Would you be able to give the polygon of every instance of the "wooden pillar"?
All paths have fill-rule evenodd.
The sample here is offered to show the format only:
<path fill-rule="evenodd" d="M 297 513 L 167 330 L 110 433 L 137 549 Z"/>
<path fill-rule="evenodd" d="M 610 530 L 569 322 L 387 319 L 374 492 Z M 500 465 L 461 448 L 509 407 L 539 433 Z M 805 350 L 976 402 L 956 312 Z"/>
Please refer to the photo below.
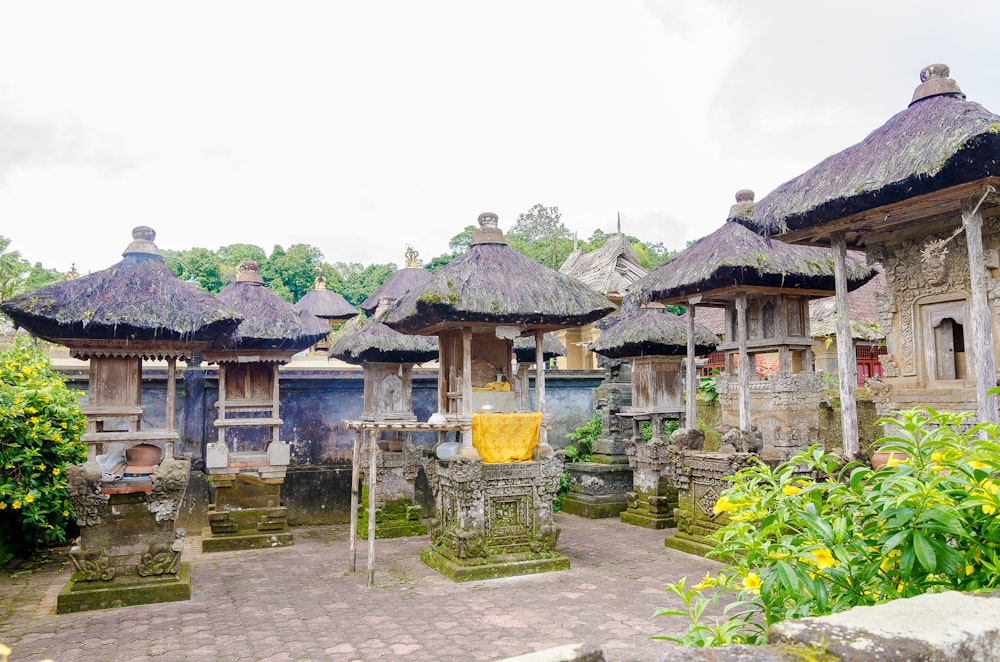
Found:
<path fill-rule="evenodd" d="M 971 311 L 971 332 L 973 344 L 974 374 L 976 385 L 978 421 L 983 422 L 998 422 L 997 396 L 989 394 L 989 390 L 997 386 L 996 367 L 992 334 L 992 327 L 986 283 L 986 267 L 983 253 L 982 230 L 983 221 L 977 200 L 964 200 L 962 208 L 962 216 L 966 235 L 970 273 Z"/>
<path fill-rule="evenodd" d="M 438 402 L 436 411 L 443 414 L 449 412 L 448 397 L 448 393 L 450 386 L 448 378 L 448 369 L 453 366 L 454 357 L 452 353 L 446 361 L 445 357 L 448 353 L 447 342 L 452 339 L 445 334 L 438 334 L 439 354 L 439 364 L 437 376 L 437 396 Z"/>
<path fill-rule="evenodd" d="M 536 397 L 536 411 L 543 414 L 543 420 L 539 434 L 539 447 L 542 449 L 548 447 L 547 432 L 544 419 L 545 411 L 545 370 L 544 349 L 543 345 L 544 337 L 544 331 L 536 330 L 535 333 L 536 361 L 535 391 Z"/>
<path fill-rule="evenodd" d="M 860 449 L 857 410 L 855 394 L 857 379 L 857 370 L 855 352 L 851 330 L 848 297 L 846 265 L 846 235 L 842 232 L 836 232 L 831 235 L 831 248 L 833 253 L 835 273 L 836 318 L 837 322 L 836 333 L 843 444 L 844 454 L 849 458 L 855 457 Z"/>
<path fill-rule="evenodd" d="M 472 430 L 471 426 L 472 410 L 472 327 L 462 327 L 463 370 L 461 387 L 462 397 L 462 446 L 460 453 L 465 456 L 479 458 L 479 454 L 474 447 L 472 441 Z"/>
<path fill-rule="evenodd" d="M 220 362 L 218 369 L 218 381 L 217 420 L 224 421 L 226 417 L 225 407 L 226 401 L 226 364 Z M 225 442 L 225 426 L 219 426 L 217 442 L 221 444 Z"/>
<path fill-rule="evenodd" d="M 685 428 L 693 429 L 697 426 L 696 409 L 696 402 L 698 379 L 695 366 L 695 298 L 689 298 L 686 312 L 687 330 L 687 345 L 686 349 L 687 355 L 686 410 Z"/>
<path fill-rule="evenodd" d="M 280 418 L 280 397 L 279 374 L 279 364 L 274 362 L 272 370 L 272 405 L 271 418 Z M 271 442 L 278 442 L 281 427 L 272 425 L 270 429 Z"/>
<path fill-rule="evenodd" d="M 740 426 L 741 431 L 751 432 L 752 424 L 749 405 L 751 364 L 747 343 L 748 336 L 747 321 L 747 300 L 746 293 L 741 291 L 736 294 L 736 304 L 738 335 L 738 348 L 739 352 L 738 365 L 738 406 Z"/>
<path fill-rule="evenodd" d="M 169 430 L 176 430 L 176 424 L 175 400 L 176 396 L 176 357 L 169 357 L 167 360 L 167 375 L 165 411 L 166 419 L 166 428 Z"/>

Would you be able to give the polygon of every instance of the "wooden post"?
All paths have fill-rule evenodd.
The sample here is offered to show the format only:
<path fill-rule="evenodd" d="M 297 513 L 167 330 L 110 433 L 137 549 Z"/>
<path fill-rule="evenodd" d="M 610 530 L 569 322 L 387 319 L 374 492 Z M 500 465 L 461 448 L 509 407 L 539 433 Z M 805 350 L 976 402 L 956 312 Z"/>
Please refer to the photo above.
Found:
<path fill-rule="evenodd" d="M 462 327 L 463 369 L 461 381 L 462 403 L 462 416 L 463 422 L 461 454 L 469 457 L 480 458 L 479 454 L 473 446 L 471 425 L 472 411 L 472 327 Z"/>
<path fill-rule="evenodd" d="M 989 390 L 997 385 L 996 364 L 992 334 L 992 328 L 986 282 L 986 267 L 983 253 L 982 230 L 983 220 L 976 200 L 964 200 L 962 207 L 962 215 L 966 236 L 970 274 L 971 310 L 971 332 L 973 344 L 974 373 L 976 385 L 978 422 L 998 422 L 997 396 L 989 394 Z"/>
<path fill-rule="evenodd" d="M 216 404 L 218 412 L 216 417 L 220 421 L 224 421 L 226 417 L 225 407 L 226 401 L 226 364 L 220 361 L 218 371 L 218 399 Z M 225 426 L 218 426 L 218 436 L 217 441 L 221 444 L 225 444 Z"/>
<path fill-rule="evenodd" d="M 171 431 L 176 429 L 176 415 L 175 408 L 176 386 L 176 357 L 169 357 L 167 360 L 167 373 L 166 396 L 165 408 L 166 410 L 166 428 Z"/>
<path fill-rule="evenodd" d="M 355 427 L 354 436 L 352 462 L 350 518 L 349 550 L 349 572 L 355 572 L 356 568 L 357 537 L 360 475 L 361 458 L 360 451 L 361 446 L 360 438 L 363 433 L 361 429 Z"/>
<path fill-rule="evenodd" d="M 741 431 L 750 432 L 752 427 L 750 408 L 750 383 L 751 363 L 748 351 L 747 306 L 746 292 L 741 291 L 736 294 L 736 304 L 738 335 L 738 404 L 740 427 Z"/>
<path fill-rule="evenodd" d="M 695 370 L 695 302 L 692 297 L 688 302 L 686 314 L 687 328 L 687 367 L 685 428 L 694 429 L 697 423 L 696 414 L 696 403 L 698 379 Z"/>
<path fill-rule="evenodd" d="M 379 432 L 373 430 L 367 433 L 367 443 L 369 451 L 369 474 L 367 482 L 368 498 L 368 587 L 374 587 L 375 539 L 376 515 L 377 456 L 379 452 L 376 440 Z"/>
<path fill-rule="evenodd" d="M 854 458 L 860 449 L 857 410 L 855 394 L 857 379 L 857 370 L 855 352 L 850 323 L 846 267 L 846 235 L 842 232 L 836 232 L 831 235 L 831 248 L 833 253 L 835 274 L 836 317 L 837 321 L 836 334 L 843 443 L 844 455 L 849 458 Z"/>
<path fill-rule="evenodd" d="M 280 418 L 280 397 L 279 374 L 279 365 L 274 362 L 272 377 L 272 405 L 271 418 Z M 279 441 L 280 427 L 276 426 L 271 426 L 271 441 L 275 442 Z"/>
<path fill-rule="evenodd" d="M 539 447 L 543 449 L 548 446 L 547 433 L 544 417 L 545 409 L 545 366 L 543 342 L 544 338 L 544 331 L 536 330 L 535 335 L 536 357 L 536 372 L 535 381 L 536 387 L 535 391 L 536 395 L 536 411 L 543 414 L 543 419 L 539 434 Z"/>

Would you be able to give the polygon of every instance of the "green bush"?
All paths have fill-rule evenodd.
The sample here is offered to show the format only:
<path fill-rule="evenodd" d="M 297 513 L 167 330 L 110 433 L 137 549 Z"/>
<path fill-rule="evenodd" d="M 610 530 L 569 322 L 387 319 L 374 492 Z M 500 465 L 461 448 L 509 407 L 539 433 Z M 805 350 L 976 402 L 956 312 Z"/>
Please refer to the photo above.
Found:
<path fill-rule="evenodd" d="M 39 545 L 65 542 L 67 529 L 74 521 L 66 484 L 66 466 L 86 460 L 86 447 L 78 440 L 86 425 L 76 392 L 66 386 L 61 376 L 51 369 L 47 358 L 34 340 L 19 334 L 11 346 L 0 352 L 0 537 L 7 545 L 6 550 L 0 550 L 0 564 L 6 562 L 13 553 Z"/>
<path fill-rule="evenodd" d="M 715 505 L 715 513 L 727 515 L 728 523 L 712 536 L 718 545 L 709 555 L 727 564 L 723 570 L 686 589 L 684 579 L 666 587 L 684 601 L 685 609 L 661 609 L 657 615 L 683 615 L 692 622 L 683 637 L 657 636 L 700 647 L 733 643 L 763 643 L 766 626 L 782 620 L 823 615 L 903 597 L 948 590 L 969 591 L 994 590 L 1000 583 L 1000 497 L 997 493 L 1000 470 L 1000 426 L 991 423 L 968 426 L 969 414 L 952 414 L 923 409 L 899 413 L 898 418 L 879 420 L 895 429 L 892 435 L 881 439 L 879 446 L 896 454 L 886 467 L 874 469 L 813 448 L 772 469 L 762 463 L 738 471 Z M 705 623 L 703 611 L 722 597 L 731 600 L 723 619 Z"/>
<path fill-rule="evenodd" d="M 602 430 L 602 420 L 599 412 L 595 412 L 585 424 L 568 433 L 567 437 L 572 442 L 565 445 L 563 449 L 565 461 L 570 462 L 589 462 L 591 458 L 593 443 L 600 435 Z M 553 512 L 559 512 L 562 502 L 570 488 L 570 481 L 568 469 L 564 469 L 560 477 L 560 481 L 552 505 Z"/>

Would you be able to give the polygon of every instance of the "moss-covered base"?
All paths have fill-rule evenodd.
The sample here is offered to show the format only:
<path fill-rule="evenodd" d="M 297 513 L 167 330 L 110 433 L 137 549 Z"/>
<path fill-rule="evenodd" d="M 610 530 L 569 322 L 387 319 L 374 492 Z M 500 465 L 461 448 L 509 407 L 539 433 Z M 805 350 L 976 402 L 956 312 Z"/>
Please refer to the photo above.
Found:
<path fill-rule="evenodd" d="M 532 574 L 554 571 L 569 570 L 570 566 L 569 558 L 555 552 L 525 553 L 461 559 L 445 555 L 433 547 L 421 548 L 421 560 L 427 565 L 454 581 L 474 581 Z"/>
<path fill-rule="evenodd" d="M 622 513 L 627 507 L 627 501 L 624 494 L 617 495 L 592 496 L 584 494 L 571 492 L 562 499 L 560 511 L 589 519 L 597 519 L 615 517 Z"/>
<path fill-rule="evenodd" d="M 673 535 L 665 537 L 665 546 L 684 552 L 704 557 L 710 551 L 714 549 L 714 545 L 707 544 L 702 536 L 693 535 L 682 532 L 678 532 Z"/>
<path fill-rule="evenodd" d="M 159 575 L 147 577 L 136 577 L 135 581 L 119 582 L 112 580 L 107 582 L 93 581 L 69 581 L 60 593 L 57 599 L 56 613 L 60 614 L 137 605 L 189 600 L 191 593 L 190 564 L 181 562 L 178 575 Z"/>
<path fill-rule="evenodd" d="M 376 508 L 375 525 L 375 539 L 382 539 L 427 535 L 426 527 L 421 521 L 423 512 L 421 507 L 406 499 L 401 499 L 387 502 Z M 367 540 L 368 526 L 367 488 L 363 486 L 360 504 L 358 510 L 358 535 L 363 540 Z"/>
<path fill-rule="evenodd" d="M 225 534 L 214 534 L 209 527 L 205 527 L 202 532 L 202 552 L 206 553 L 289 546 L 293 545 L 293 534 L 289 531 L 253 533 L 242 533 L 229 535 Z"/>
<path fill-rule="evenodd" d="M 651 529 L 662 529 L 671 528 L 676 525 L 676 521 L 673 515 L 659 514 L 653 514 L 638 508 L 630 508 L 620 513 L 620 518 L 622 522 L 629 524 Z"/>

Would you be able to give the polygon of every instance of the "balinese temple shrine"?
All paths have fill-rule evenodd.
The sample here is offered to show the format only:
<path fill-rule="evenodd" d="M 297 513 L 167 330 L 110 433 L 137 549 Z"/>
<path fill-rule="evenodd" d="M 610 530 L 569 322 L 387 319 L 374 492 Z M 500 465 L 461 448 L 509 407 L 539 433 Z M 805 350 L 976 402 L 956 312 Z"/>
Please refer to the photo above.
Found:
<path fill-rule="evenodd" d="M 381 321 L 402 333 L 438 336 L 439 346 L 438 409 L 440 419 L 460 428 L 460 439 L 454 453 L 438 451 L 439 460 L 430 464 L 428 476 L 438 509 L 431 530 L 431 545 L 420 552 L 423 561 L 454 580 L 469 580 L 567 569 L 570 560 L 556 551 L 558 531 L 552 516 L 552 505 L 563 463 L 548 443 L 545 427 L 545 380 L 544 335 L 553 330 L 589 324 L 614 310 L 613 303 L 587 286 L 523 256 L 506 245 L 495 214 L 482 213 L 469 250 L 448 264 L 424 286 L 402 297 Z M 522 411 L 509 385 L 514 377 L 513 340 L 523 336 L 536 337 L 535 411 Z"/>
<path fill-rule="evenodd" d="M 716 377 L 724 428 L 737 428 L 747 436 L 761 435 L 763 459 L 786 460 L 818 439 L 821 376 L 814 371 L 808 300 L 828 296 L 834 293 L 834 256 L 826 249 L 791 245 L 763 237 L 740 223 L 753 217 L 754 192 L 740 190 L 724 224 L 630 286 L 639 301 L 685 305 L 690 327 L 695 323 L 695 309 L 704 306 L 722 307 L 725 312 L 724 342 L 717 347 L 727 357 L 723 372 Z M 846 261 L 847 288 L 853 290 L 867 282 L 876 273 L 857 256 Z M 768 355 L 777 363 L 777 371 L 765 380 L 755 374 L 756 355 Z M 693 405 L 698 379 L 693 369 L 688 371 L 687 391 L 688 402 Z M 689 345 L 687 360 L 694 367 L 695 350 Z"/>
<path fill-rule="evenodd" d="M 359 307 L 369 315 L 374 316 L 381 302 L 387 299 L 393 301 L 398 300 L 408 293 L 424 286 L 434 275 L 419 265 L 419 253 L 411 247 L 407 247 L 404 255 L 405 259 L 404 268 L 396 271 L 362 302 Z"/>
<path fill-rule="evenodd" d="M 302 311 L 328 321 L 330 334 L 341 322 L 351 319 L 357 315 L 357 309 L 339 294 L 326 288 L 326 279 L 322 274 L 322 270 L 317 266 L 317 275 L 314 280 L 314 288 L 301 297 L 295 305 Z M 316 343 L 314 350 L 322 352 L 328 351 L 331 342 L 329 334 Z"/>
<path fill-rule="evenodd" d="M 662 308 L 646 307 L 627 315 L 635 308 L 626 302 L 621 320 L 602 334 L 592 347 L 595 352 L 609 358 L 627 361 L 631 364 L 632 382 L 631 405 L 617 415 L 631 422 L 632 436 L 626 443 L 626 452 L 632 475 L 633 489 L 622 495 L 628 507 L 619 515 L 624 522 L 648 528 L 661 529 L 675 526 L 674 510 L 677 506 L 677 484 L 669 457 L 678 453 L 667 429 L 667 421 L 673 421 L 675 429 L 683 427 L 692 435 L 696 434 L 696 421 L 686 419 L 683 384 L 684 362 L 688 349 L 688 328 L 685 320 Z M 721 340 L 706 328 L 696 323 L 693 340 L 695 354 L 699 357 L 712 353 Z M 652 437 L 645 442 L 643 430 L 647 424 Z"/>
<path fill-rule="evenodd" d="M 433 337 L 400 334 L 374 319 L 359 316 L 344 326 L 328 356 L 362 367 L 364 372 L 364 394 L 361 421 L 405 423 L 418 421 L 413 409 L 412 388 L 413 368 L 417 365 L 438 358 L 437 339 Z M 376 457 L 375 521 L 374 530 L 376 538 L 392 538 L 427 534 L 423 519 L 428 516 L 417 502 L 416 481 L 424 462 L 424 453 L 413 443 L 412 434 L 397 426 L 395 430 L 384 430 L 374 437 Z M 358 512 L 360 532 L 364 535 L 368 528 L 368 510 L 363 508 Z M 368 461 L 361 461 L 362 468 L 370 467 L 371 443 L 366 443 L 359 451 Z M 374 479 L 366 469 L 365 478 L 367 485 Z M 368 503 L 368 494 L 361 494 L 361 504 Z M 383 306 L 393 300 L 386 296 Z"/>
<path fill-rule="evenodd" d="M 156 233 L 145 225 L 134 229 L 123 260 L 110 268 L 72 280 L 55 283 L 8 300 L 1 307 L 20 327 L 45 340 L 67 346 L 74 357 L 89 361 L 88 400 L 84 408 L 88 429 L 81 439 L 88 447 L 87 463 L 67 468 L 68 486 L 81 534 L 70 553 L 74 574 L 57 599 L 57 613 L 121 606 L 190 599 L 190 577 L 187 564 L 181 561 L 184 531 L 174 526 L 190 472 L 190 459 L 174 455 L 179 436 L 175 423 L 177 362 L 202 354 L 213 343 L 232 336 L 242 318 L 219 300 L 174 276 L 154 243 Z M 147 417 L 142 394 L 143 368 L 154 361 L 166 366 L 167 382 L 164 420 Z"/>
<path fill-rule="evenodd" d="M 330 333 L 328 322 L 301 310 L 265 288 L 256 261 L 244 261 L 239 265 L 236 280 L 225 287 L 216 297 L 244 319 L 232 338 L 217 342 L 203 354 L 204 359 L 219 364 L 217 414 L 213 425 L 217 433 L 216 440 L 207 444 L 205 462 L 211 481 L 211 502 L 209 506 L 209 525 L 202 535 L 202 549 L 207 552 L 289 545 L 293 540 L 287 524 L 287 509 L 281 500 L 281 489 L 290 460 L 290 446 L 281 436 L 279 368 L 295 354 L 310 347 Z"/>

